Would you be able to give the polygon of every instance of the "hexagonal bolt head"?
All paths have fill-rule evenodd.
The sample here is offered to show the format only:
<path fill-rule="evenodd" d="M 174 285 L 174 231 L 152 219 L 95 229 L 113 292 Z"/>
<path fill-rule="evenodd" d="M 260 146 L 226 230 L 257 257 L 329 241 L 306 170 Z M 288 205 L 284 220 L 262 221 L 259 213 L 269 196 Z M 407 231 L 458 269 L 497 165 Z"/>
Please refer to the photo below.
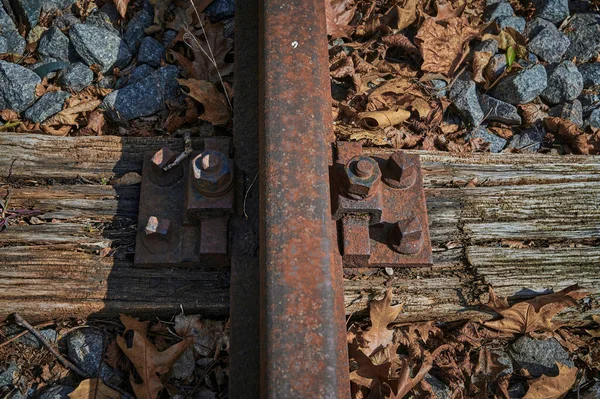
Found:
<path fill-rule="evenodd" d="M 205 150 L 191 161 L 192 163 L 193 183 L 197 190 L 202 194 L 209 196 L 218 196 L 224 194 L 231 186 L 233 175 L 229 160 L 227 156 L 220 152 L 212 150 Z"/>
<path fill-rule="evenodd" d="M 148 220 L 144 230 L 147 237 L 152 238 L 157 238 L 165 240 L 169 240 L 168 239 L 170 228 L 170 220 L 163 218 L 159 218 L 155 216 L 149 216 Z"/>
<path fill-rule="evenodd" d="M 422 228 L 420 220 L 416 217 L 412 217 L 395 223 L 388 233 L 388 240 L 389 244 L 393 250 L 401 254 L 413 255 L 419 252 L 424 244 Z"/>
<path fill-rule="evenodd" d="M 342 173 L 342 187 L 347 196 L 353 199 L 360 200 L 370 196 L 377 191 L 381 175 L 381 171 L 376 160 L 369 157 L 360 155 L 352 158 L 344 167 L 344 173 Z"/>
<path fill-rule="evenodd" d="M 383 179 L 385 183 L 393 188 L 404 189 L 410 187 L 415 184 L 417 176 L 417 169 L 412 159 L 406 156 L 405 152 L 399 151 L 390 156 L 385 166 L 387 174 L 386 178 Z"/>
<path fill-rule="evenodd" d="M 178 154 L 167 147 L 163 147 L 154 154 L 151 160 L 152 169 L 157 173 L 160 174 L 164 173 L 164 168 L 173 162 L 177 158 Z"/>

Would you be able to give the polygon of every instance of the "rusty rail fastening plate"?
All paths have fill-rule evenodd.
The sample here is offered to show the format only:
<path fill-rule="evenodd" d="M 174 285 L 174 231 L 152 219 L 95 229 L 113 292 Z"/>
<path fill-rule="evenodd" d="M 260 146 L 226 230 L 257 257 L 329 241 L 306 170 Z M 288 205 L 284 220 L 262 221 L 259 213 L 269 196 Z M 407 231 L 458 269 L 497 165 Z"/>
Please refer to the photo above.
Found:
<path fill-rule="evenodd" d="M 173 161 L 178 154 L 165 147 L 154 153 L 150 152 L 144 154 L 138 223 L 138 231 L 136 239 L 135 265 L 140 267 L 177 266 L 225 266 L 229 265 L 228 254 L 228 218 L 234 208 L 234 165 L 230 155 L 230 139 L 225 137 L 215 137 L 204 140 L 204 151 L 192 153 L 188 159 L 167 171 L 162 169 Z"/>
<path fill-rule="evenodd" d="M 339 238 L 344 267 L 404 267 L 430 265 L 432 261 L 432 251 L 429 234 L 427 211 L 423 186 L 419 156 L 400 151 L 387 156 L 364 156 L 359 142 L 338 142 L 336 160 L 331 170 L 330 178 L 332 183 L 332 209 L 333 219 L 339 223 Z"/>

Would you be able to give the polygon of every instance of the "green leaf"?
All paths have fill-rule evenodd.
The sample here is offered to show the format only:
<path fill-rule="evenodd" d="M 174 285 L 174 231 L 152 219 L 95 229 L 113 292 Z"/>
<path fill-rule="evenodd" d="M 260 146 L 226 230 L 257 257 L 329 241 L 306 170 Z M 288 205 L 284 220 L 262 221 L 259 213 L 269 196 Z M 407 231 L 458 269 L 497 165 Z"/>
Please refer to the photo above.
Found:
<path fill-rule="evenodd" d="M 516 52 L 514 46 L 512 46 L 512 45 L 508 47 L 506 53 L 507 69 L 510 70 L 512 65 L 515 61 L 516 57 Z"/>

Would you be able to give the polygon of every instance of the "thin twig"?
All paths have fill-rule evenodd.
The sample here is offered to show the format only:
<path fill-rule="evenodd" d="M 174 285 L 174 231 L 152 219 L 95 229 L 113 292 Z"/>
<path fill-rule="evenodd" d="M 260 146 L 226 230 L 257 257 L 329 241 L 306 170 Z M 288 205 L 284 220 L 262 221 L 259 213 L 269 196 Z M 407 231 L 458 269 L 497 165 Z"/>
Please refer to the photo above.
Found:
<path fill-rule="evenodd" d="M 35 336 L 41 344 L 45 346 L 57 359 L 63 366 L 71 370 L 85 379 L 91 377 L 85 372 L 61 355 L 57 350 L 53 348 L 51 343 L 34 327 L 30 324 L 21 316 L 17 313 L 14 313 L 14 318 L 17 323 L 28 330 L 31 334 Z"/>
<path fill-rule="evenodd" d="M 254 178 L 247 190 L 244 197 L 243 208 L 243 213 L 246 219 L 248 219 L 248 216 L 246 212 L 246 204 L 248 195 L 254 184 L 259 174 L 258 171 Z"/>
<path fill-rule="evenodd" d="M 23 336 L 29 333 L 29 331 L 25 330 L 12 337 L 1 343 L 0 344 L 0 348 L 1 348 L 17 340 Z M 38 324 L 34 327 L 36 328 L 41 328 L 49 326 L 55 324 L 55 322 L 44 322 L 46 323 Z"/>
<path fill-rule="evenodd" d="M 164 167 L 163 169 L 165 172 L 169 170 L 178 165 L 190 155 L 193 151 L 192 144 L 191 135 L 188 131 L 184 135 L 184 151 L 170 164 Z"/>

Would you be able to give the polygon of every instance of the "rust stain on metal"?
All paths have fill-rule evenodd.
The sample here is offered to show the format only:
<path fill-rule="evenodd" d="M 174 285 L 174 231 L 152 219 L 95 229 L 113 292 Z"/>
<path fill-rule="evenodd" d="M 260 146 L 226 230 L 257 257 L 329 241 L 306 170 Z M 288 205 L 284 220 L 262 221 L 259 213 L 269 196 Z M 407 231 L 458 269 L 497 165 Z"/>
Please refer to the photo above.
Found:
<path fill-rule="evenodd" d="M 228 216 L 233 210 L 234 195 L 232 187 L 233 175 L 233 164 L 229 157 L 230 138 L 212 138 L 205 140 L 205 151 L 193 154 L 192 158 L 168 170 L 163 170 L 179 155 L 165 146 L 156 152 L 144 154 L 144 162 L 138 219 L 138 232 L 136 240 L 135 265 L 142 267 L 207 266 L 225 267 L 229 265 L 228 250 L 228 234 L 227 230 Z M 194 174 L 198 162 L 204 173 L 197 179 Z M 203 180 L 199 185 L 198 179 Z"/>
<path fill-rule="evenodd" d="M 337 159 L 331 170 L 333 206 L 332 212 L 333 218 L 341 223 L 341 235 L 340 240 L 344 267 L 404 267 L 428 265 L 432 263 L 432 252 L 429 234 L 427 212 L 422 180 L 422 174 L 418 155 L 410 155 L 399 151 L 388 156 L 375 154 L 370 157 L 363 155 L 361 146 L 357 143 L 339 142 L 337 146 Z M 365 166 L 359 167 L 360 161 Z M 360 183 L 359 190 L 355 187 Z M 366 166 L 369 159 L 370 166 Z"/>
<path fill-rule="evenodd" d="M 320 0 L 267 1 L 261 2 L 261 38 L 260 149 L 261 237 L 260 242 L 262 298 L 261 331 L 261 398 L 349 398 L 349 384 L 341 264 L 336 256 L 337 245 L 333 239 L 328 178 L 328 141 L 332 128 L 326 40 L 324 2 Z"/>

